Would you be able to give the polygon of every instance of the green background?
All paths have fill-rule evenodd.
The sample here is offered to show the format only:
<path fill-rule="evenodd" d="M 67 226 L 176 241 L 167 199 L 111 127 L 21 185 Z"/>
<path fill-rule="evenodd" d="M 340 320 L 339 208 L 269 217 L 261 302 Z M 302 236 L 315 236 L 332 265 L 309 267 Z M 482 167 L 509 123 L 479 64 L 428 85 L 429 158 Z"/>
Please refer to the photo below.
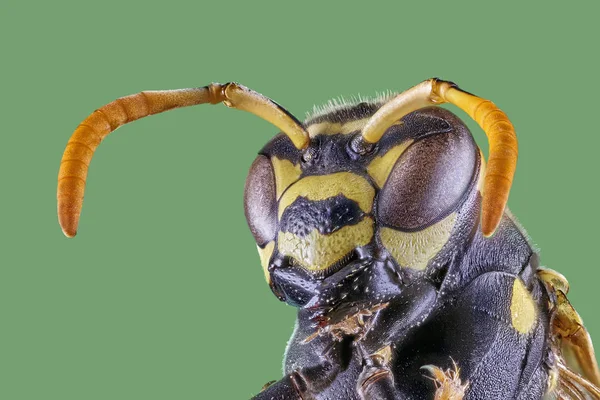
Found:
<path fill-rule="evenodd" d="M 213 81 L 238 81 L 278 101 L 299 117 L 332 97 L 405 89 L 433 75 L 458 82 L 464 89 L 491 99 L 509 114 L 520 137 L 520 159 L 509 205 L 541 250 L 543 264 L 563 272 L 571 282 L 571 297 L 596 342 L 600 343 L 597 246 L 598 163 L 598 7 L 575 2 L 555 8 L 547 2 L 535 4 L 430 2 L 365 4 L 314 2 L 161 2 L 21 2 L 5 0 L 0 3 L 1 134 L 0 167 L 2 181 L 0 247 L 0 399 L 246 399 L 259 390 L 265 382 L 281 377 L 281 358 L 294 321 L 294 309 L 278 302 L 265 284 L 256 249 L 243 216 L 242 195 L 247 170 L 260 147 L 276 132 L 272 126 L 256 117 L 221 106 L 204 106 L 173 111 L 125 126 L 100 145 L 91 167 L 78 238 L 65 239 L 56 223 L 56 179 L 61 154 L 72 131 L 92 110 L 121 96 L 145 90 L 202 86 Z M 469 121 L 478 142 L 487 149 L 483 133 Z"/>

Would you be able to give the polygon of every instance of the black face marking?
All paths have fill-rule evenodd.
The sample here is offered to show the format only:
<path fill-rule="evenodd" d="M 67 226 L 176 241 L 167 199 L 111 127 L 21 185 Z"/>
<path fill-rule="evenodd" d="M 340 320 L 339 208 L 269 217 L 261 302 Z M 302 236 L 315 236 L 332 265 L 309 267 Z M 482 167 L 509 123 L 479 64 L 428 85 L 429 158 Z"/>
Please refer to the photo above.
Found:
<path fill-rule="evenodd" d="M 351 135 L 333 134 L 335 135 L 318 135 L 311 140 L 312 158 L 302 163 L 302 176 L 331 174 L 337 172 L 350 171 L 361 175 L 364 170 L 365 160 L 356 161 L 352 159 L 347 150 L 349 143 L 353 136 Z"/>
<path fill-rule="evenodd" d="M 340 229 L 345 226 L 354 225 L 361 221 L 364 215 L 357 202 L 351 200 L 340 194 L 325 200 L 315 201 L 308 200 L 304 197 L 299 197 L 289 206 L 285 210 L 281 218 L 280 226 L 280 230 L 284 232 L 290 232 L 300 237 L 304 237 L 309 234 L 311 230 L 317 229 L 322 235 L 330 234 Z"/>

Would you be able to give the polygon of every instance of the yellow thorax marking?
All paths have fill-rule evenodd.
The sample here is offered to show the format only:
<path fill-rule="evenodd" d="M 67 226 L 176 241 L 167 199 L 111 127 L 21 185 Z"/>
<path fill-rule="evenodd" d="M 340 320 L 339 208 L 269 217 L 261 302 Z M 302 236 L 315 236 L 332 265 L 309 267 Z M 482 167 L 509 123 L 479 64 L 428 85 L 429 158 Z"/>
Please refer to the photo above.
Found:
<path fill-rule="evenodd" d="M 530 293 L 520 279 L 516 278 L 513 285 L 512 292 L 511 304 L 510 308 L 512 324 L 515 330 L 522 334 L 525 334 L 530 332 L 535 322 L 537 314 L 535 304 Z"/>
<path fill-rule="evenodd" d="M 354 225 L 348 225 L 330 234 L 323 235 L 315 228 L 304 237 L 300 237 L 290 232 L 279 232 L 278 237 L 278 249 L 281 254 L 292 257 L 297 261 L 306 269 L 313 272 L 325 270 L 336 262 L 340 260 L 354 249 L 361 246 L 364 246 L 370 242 L 373 236 L 374 228 L 374 223 L 373 219 L 369 217 L 365 217 L 362 221 Z"/>
<path fill-rule="evenodd" d="M 292 185 L 283 195 L 280 200 L 278 216 L 281 217 L 285 209 L 301 196 L 313 201 L 324 200 L 342 194 L 348 199 L 356 201 L 363 212 L 370 213 L 372 208 L 375 191 L 371 184 L 364 178 L 351 172 L 340 172 L 335 174 L 308 176 L 303 178 Z"/>
<path fill-rule="evenodd" d="M 437 223 L 417 232 L 404 232 L 390 228 L 385 227 L 381 228 L 379 235 L 382 243 L 388 251 L 401 267 L 407 267 L 419 270 L 425 269 L 430 260 L 438 253 L 447 242 L 449 238 L 456 221 L 457 213 L 453 213 Z"/>
<path fill-rule="evenodd" d="M 276 198 L 279 199 L 284 191 L 288 187 L 293 183 L 298 180 L 302 172 L 299 163 L 294 165 L 291 161 L 284 159 L 280 159 L 276 157 L 272 157 L 271 160 L 273 166 L 276 184 Z"/>
<path fill-rule="evenodd" d="M 271 241 L 266 244 L 264 248 L 257 247 L 259 254 L 261 265 L 262 266 L 266 281 L 270 284 L 270 275 L 268 269 L 268 264 L 274 249 L 274 241 Z"/>
<path fill-rule="evenodd" d="M 379 188 L 383 187 L 397 160 L 403 152 L 407 149 L 409 145 L 413 143 L 412 139 L 392 148 L 384 154 L 374 158 L 368 166 L 367 169 L 368 174 L 374 179 Z"/>

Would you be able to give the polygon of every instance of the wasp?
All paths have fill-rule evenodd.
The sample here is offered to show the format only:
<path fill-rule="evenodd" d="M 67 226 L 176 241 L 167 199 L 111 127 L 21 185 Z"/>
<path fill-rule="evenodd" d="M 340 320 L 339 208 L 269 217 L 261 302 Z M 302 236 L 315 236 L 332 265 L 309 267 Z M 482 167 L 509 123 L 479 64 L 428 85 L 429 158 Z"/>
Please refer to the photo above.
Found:
<path fill-rule="evenodd" d="M 217 84 L 191 89 L 143 92 L 117 100 L 96 110 L 80 124 L 69 140 L 60 165 L 57 194 L 59 223 L 68 238 L 76 235 L 89 164 L 98 145 L 111 132 L 125 123 L 177 107 L 220 103 L 252 113 L 274 124 L 281 132 L 263 147 L 252 164 L 246 181 L 244 198 L 245 216 L 257 246 L 266 281 L 277 298 L 298 309 L 296 326 L 285 352 L 285 377 L 266 385 L 253 399 L 365 399 L 600 399 L 600 374 L 589 334 L 567 298 L 568 282 L 560 273 L 540 266 L 539 258 L 525 232 L 506 207 L 517 161 L 517 141 L 513 124 L 496 105 L 443 80 L 429 79 L 400 94 L 350 102 L 334 102 L 316 109 L 303 123 L 273 101 L 237 83 Z M 489 157 L 486 163 L 469 130 L 459 118 L 439 105 L 445 103 L 456 105 L 477 122 L 489 139 Z"/>

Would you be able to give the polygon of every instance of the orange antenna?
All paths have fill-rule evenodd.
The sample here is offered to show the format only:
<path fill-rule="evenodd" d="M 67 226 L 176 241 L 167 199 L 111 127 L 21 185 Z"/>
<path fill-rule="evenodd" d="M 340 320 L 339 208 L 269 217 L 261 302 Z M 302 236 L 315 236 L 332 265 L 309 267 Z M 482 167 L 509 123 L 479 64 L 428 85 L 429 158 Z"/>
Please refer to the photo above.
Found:
<path fill-rule="evenodd" d="M 76 236 L 83 200 L 88 168 L 96 148 L 107 135 L 122 125 L 144 117 L 176 108 L 208 103 L 215 104 L 222 102 L 228 106 L 250 112 L 275 125 L 287 135 L 298 149 L 307 148 L 309 141 L 309 135 L 298 120 L 283 108 L 268 98 L 243 86 L 233 83 L 220 84 L 214 83 L 206 87 L 176 90 L 156 91 L 147 91 L 120 98 L 96 110 L 79 125 L 68 142 L 61 161 L 58 178 L 57 198 L 58 202 L 58 219 L 64 234 L 69 237 Z"/>
<path fill-rule="evenodd" d="M 397 96 L 381 107 L 370 119 L 363 129 L 362 134 L 362 141 L 371 144 L 378 142 L 389 127 L 408 113 L 427 106 L 436 105 L 448 102 L 459 107 L 478 123 L 487 135 L 489 143 L 489 156 L 484 181 L 481 225 L 484 236 L 488 237 L 492 235 L 498 226 L 506 206 L 516 167 L 518 152 L 518 145 L 514 127 L 506 115 L 490 101 L 481 98 L 461 90 L 453 83 L 433 78 L 423 82 Z"/>

